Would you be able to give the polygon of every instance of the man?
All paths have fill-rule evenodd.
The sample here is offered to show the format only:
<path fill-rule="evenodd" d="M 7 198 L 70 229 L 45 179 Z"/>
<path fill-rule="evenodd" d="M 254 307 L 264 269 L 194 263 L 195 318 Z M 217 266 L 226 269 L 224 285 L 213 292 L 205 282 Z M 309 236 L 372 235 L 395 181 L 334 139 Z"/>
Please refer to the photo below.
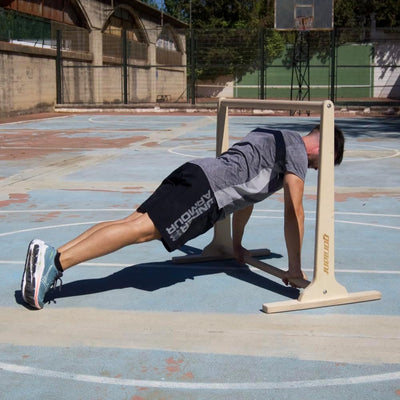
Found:
<path fill-rule="evenodd" d="M 178 249 L 189 240 L 207 231 L 219 220 L 233 213 L 233 247 L 236 258 L 241 262 L 248 251 L 242 247 L 243 233 L 255 203 L 263 200 L 283 187 L 284 191 L 284 229 L 288 258 L 288 270 L 283 281 L 287 285 L 293 279 L 304 277 L 301 267 L 301 252 L 304 230 L 303 191 L 307 168 L 318 169 L 319 157 L 320 127 L 316 126 L 309 134 L 303 137 L 297 132 L 257 128 L 219 157 L 213 158 L 197 159 L 183 165 L 166 178 L 155 192 L 131 215 L 121 220 L 103 222 L 94 226 L 68 243 L 56 249 L 36 239 L 29 244 L 21 286 L 24 301 L 36 310 L 43 308 L 45 295 L 56 283 L 66 269 L 88 260 L 108 254 L 128 245 L 160 239 L 168 251 Z M 341 129 L 335 128 L 335 165 L 341 164 L 344 148 L 344 137 Z"/>

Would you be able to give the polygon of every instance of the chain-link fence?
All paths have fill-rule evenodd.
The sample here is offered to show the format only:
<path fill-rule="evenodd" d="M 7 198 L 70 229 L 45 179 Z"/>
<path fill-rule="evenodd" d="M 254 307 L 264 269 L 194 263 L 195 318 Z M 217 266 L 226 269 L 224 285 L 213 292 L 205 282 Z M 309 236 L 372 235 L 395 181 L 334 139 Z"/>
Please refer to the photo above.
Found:
<path fill-rule="evenodd" d="M 338 100 L 400 98 L 400 32 L 387 32 L 384 38 L 371 38 L 371 33 L 363 31 L 357 34 L 352 30 L 337 29 L 333 32 L 278 32 L 271 30 L 250 31 L 246 30 L 224 31 L 194 32 L 192 63 L 194 67 L 189 70 L 195 72 L 195 99 L 199 100 L 212 99 L 219 96 L 260 98 L 313 99 L 327 98 Z"/>
<path fill-rule="evenodd" d="M 85 29 L 25 15 L 12 13 L 0 8 L 0 40 L 11 43 L 57 50 L 56 66 L 57 102 L 67 104 L 128 104 L 166 102 L 188 102 L 192 103 L 215 102 L 220 97 L 304 99 L 308 100 L 325 98 L 348 101 L 358 99 L 380 100 L 385 99 L 400 99 L 400 30 L 372 32 L 360 29 L 337 29 L 333 32 L 279 32 L 272 29 L 227 29 L 174 31 L 172 35 L 165 35 L 165 27 L 160 26 L 152 31 L 119 30 L 91 33 Z"/>
<path fill-rule="evenodd" d="M 58 61 L 60 74 L 56 80 L 63 82 L 60 84 L 61 92 L 59 102 L 76 104 L 85 103 L 124 104 L 158 102 L 186 102 L 187 90 L 186 58 L 185 53 L 175 48 L 167 48 L 137 40 L 140 36 L 133 31 L 123 30 L 110 30 L 106 33 L 101 33 L 101 38 L 98 43 L 100 47 L 93 48 L 88 59 L 84 54 L 71 58 L 64 50 L 65 36 L 72 37 L 71 28 L 60 32 L 59 46 L 61 46 L 62 53 Z M 85 32 L 80 32 L 82 36 Z"/>
<path fill-rule="evenodd" d="M 288 33 L 277 32 L 273 30 L 215 30 L 211 31 L 186 31 L 186 54 L 178 51 L 155 47 L 155 55 L 151 56 L 148 44 L 123 36 L 103 35 L 103 66 L 93 66 L 91 62 L 80 63 L 75 60 L 62 60 L 62 74 L 63 88 L 62 103 L 135 103 L 158 102 L 214 102 L 219 97 L 266 98 L 278 98 L 307 100 L 327 98 L 334 100 L 377 99 L 400 99 L 400 34 L 394 33 L 381 39 L 371 39 L 367 33 L 356 36 L 351 31 Z M 95 96 L 96 90 L 102 93 L 101 98 Z M 72 91 L 76 86 L 80 89 Z"/>

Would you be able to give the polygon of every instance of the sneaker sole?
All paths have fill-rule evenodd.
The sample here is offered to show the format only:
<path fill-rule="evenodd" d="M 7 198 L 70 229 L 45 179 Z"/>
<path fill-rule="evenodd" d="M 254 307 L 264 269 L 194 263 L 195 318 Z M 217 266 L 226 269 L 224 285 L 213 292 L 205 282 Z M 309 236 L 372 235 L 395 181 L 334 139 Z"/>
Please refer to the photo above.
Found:
<path fill-rule="evenodd" d="M 41 281 L 44 269 L 44 256 L 46 247 L 43 241 L 38 240 L 34 240 L 30 243 L 27 255 L 22 283 L 22 295 L 25 302 L 36 309 L 40 309 L 44 308 L 38 303 L 38 294 L 40 285 L 36 283 Z M 34 291 L 31 289 L 34 288 Z"/>
<path fill-rule="evenodd" d="M 23 275 L 21 283 L 21 291 L 23 299 L 26 303 L 25 291 L 26 287 L 27 273 L 27 267 L 30 261 L 31 247 L 32 241 L 31 241 L 28 247 L 24 269 Z"/>
<path fill-rule="evenodd" d="M 23 276 L 21 284 L 21 289 L 23 300 L 28 303 L 29 294 L 26 293 L 27 287 L 32 287 L 32 281 L 31 270 L 30 266 L 32 257 L 33 250 L 36 240 L 32 240 L 29 244 L 27 253 L 26 258 Z"/>

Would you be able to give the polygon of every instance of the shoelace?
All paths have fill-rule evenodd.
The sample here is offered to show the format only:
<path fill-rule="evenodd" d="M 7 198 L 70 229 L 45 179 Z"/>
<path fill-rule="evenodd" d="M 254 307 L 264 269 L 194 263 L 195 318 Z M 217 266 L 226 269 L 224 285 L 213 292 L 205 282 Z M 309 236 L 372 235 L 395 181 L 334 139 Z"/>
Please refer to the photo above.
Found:
<path fill-rule="evenodd" d="M 62 288 L 62 281 L 61 276 L 62 278 L 63 274 L 62 272 L 58 272 L 58 274 L 55 279 L 53 283 L 50 288 L 53 290 L 55 290 L 57 287 L 58 282 L 60 282 L 59 288 L 60 292 Z"/>
<path fill-rule="evenodd" d="M 54 281 L 50 287 L 50 290 L 54 291 L 58 288 L 57 287 L 58 282 L 60 282 L 59 289 L 60 292 L 62 288 L 62 281 L 61 276 L 62 278 L 63 274 L 62 272 L 58 272 L 58 274 L 54 280 Z M 56 304 L 56 302 L 55 298 L 47 300 L 49 301 L 46 303 L 49 304 L 52 302 L 55 304 Z"/>

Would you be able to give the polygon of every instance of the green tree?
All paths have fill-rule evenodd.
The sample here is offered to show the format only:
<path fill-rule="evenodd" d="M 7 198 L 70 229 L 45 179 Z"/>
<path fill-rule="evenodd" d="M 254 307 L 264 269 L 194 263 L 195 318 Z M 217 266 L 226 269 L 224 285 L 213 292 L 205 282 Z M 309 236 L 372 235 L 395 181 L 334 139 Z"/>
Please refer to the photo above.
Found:
<path fill-rule="evenodd" d="M 147 4 L 155 8 L 160 8 L 159 3 L 155 0 L 141 0 L 142 2 Z"/>
<path fill-rule="evenodd" d="M 191 24 L 195 41 L 187 41 L 195 46 L 197 77 L 209 79 L 228 74 L 234 75 L 239 79 L 244 73 L 253 71 L 260 68 L 260 44 L 264 43 L 263 53 L 265 62 L 270 63 L 276 58 L 282 56 L 286 48 L 284 59 L 287 67 L 291 69 L 292 49 L 296 39 L 296 32 L 278 32 L 274 30 L 274 0 L 164 0 L 164 11 L 177 18 Z M 367 34 L 373 14 L 378 27 L 400 27 L 400 0 L 334 0 L 334 25 L 336 29 L 336 44 L 367 38 Z M 311 32 L 307 37 L 310 47 L 310 57 L 317 54 L 320 59 L 325 60 L 330 56 L 330 32 Z M 263 41 L 259 33 L 263 32 Z"/>
<path fill-rule="evenodd" d="M 379 27 L 400 28 L 400 4 L 399 0 L 388 0 L 382 1 L 374 0 L 373 3 L 374 8 L 373 8 L 377 25 Z"/>
<path fill-rule="evenodd" d="M 187 41 L 195 45 L 196 61 L 196 76 L 201 79 L 212 79 L 222 75 L 233 75 L 239 79 L 245 73 L 259 68 L 260 52 L 258 43 L 264 43 L 264 54 L 267 59 L 271 60 L 280 55 L 284 48 L 284 42 L 282 36 L 272 31 L 265 31 L 260 29 L 268 24 L 273 25 L 273 0 L 262 0 L 258 1 L 248 0 L 191 0 L 165 0 L 165 11 L 179 19 L 191 24 L 195 42 Z M 259 36 L 265 34 L 264 40 Z"/>
<path fill-rule="evenodd" d="M 356 27 L 369 28 L 371 21 L 371 17 L 374 16 L 378 27 L 393 28 L 400 28 L 400 2 L 396 0 L 335 0 L 335 26 L 340 28 L 351 27 Z"/>
<path fill-rule="evenodd" d="M 164 0 L 164 8 L 167 13 L 187 23 L 192 22 L 192 27 L 197 29 L 224 28 L 240 28 L 259 25 L 262 20 L 265 16 L 268 9 L 273 12 L 273 0 L 260 0 L 258 1 L 250 0 Z"/>
<path fill-rule="evenodd" d="M 190 23 L 190 14 L 194 28 L 236 28 L 262 25 L 268 28 L 273 28 L 274 12 L 274 0 L 202 0 L 164 0 L 164 10 L 171 15 L 181 20 Z M 335 26 L 339 28 L 352 27 L 369 28 L 371 20 L 371 15 L 374 15 L 378 27 L 400 28 L 400 0 L 334 0 L 334 12 Z M 154 0 L 146 1 L 151 4 Z"/>

